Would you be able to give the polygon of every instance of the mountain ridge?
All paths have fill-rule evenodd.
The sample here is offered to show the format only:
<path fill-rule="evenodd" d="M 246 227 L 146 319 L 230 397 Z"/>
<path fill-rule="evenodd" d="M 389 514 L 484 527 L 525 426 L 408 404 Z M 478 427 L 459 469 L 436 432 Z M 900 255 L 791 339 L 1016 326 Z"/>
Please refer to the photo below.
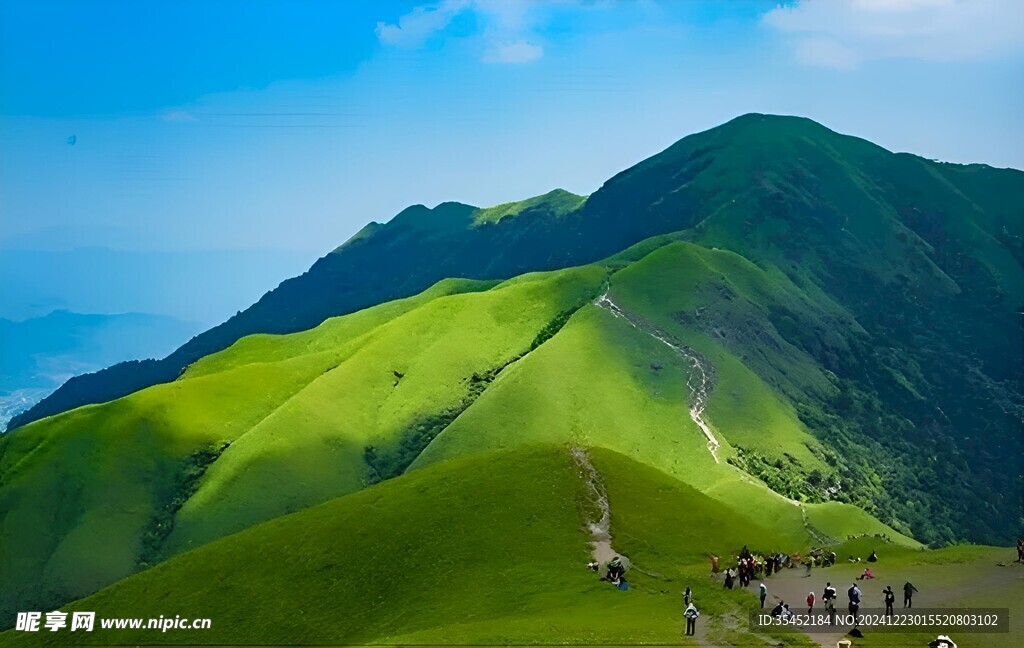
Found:
<path fill-rule="evenodd" d="M 517 231 L 517 219 L 472 228 L 471 206 L 455 202 L 440 203 L 437 207 L 411 206 L 384 225 L 369 224 L 298 277 L 290 278 L 233 318 L 201 334 L 163 360 L 127 367 L 112 367 L 96 375 L 80 377 L 13 421 L 12 428 L 79 405 L 110 400 L 150 385 L 174 380 L 188 364 L 207 354 L 221 350 L 244 335 L 255 333 L 286 333 L 314 326 L 328 317 L 416 293 L 448 275 L 485 279 L 506 278 L 525 271 L 551 269 L 595 261 L 647 238 L 692 227 L 709 215 L 696 200 L 682 200 L 667 212 L 660 195 L 680 195 L 677 172 L 636 193 L 628 181 L 641 173 L 650 185 L 652 167 L 679 162 L 678 155 L 690 156 L 681 173 L 695 175 L 709 144 L 692 144 L 724 135 L 752 138 L 756 144 L 766 119 L 773 132 L 795 124 L 803 138 L 808 130 L 821 136 L 848 140 L 879 154 L 897 155 L 859 138 L 838 134 L 806 118 L 750 113 L 713 129 L 684 137 L 665 150 L 610 178 L 568 218 L 559 214 L 557 228 L 538 213 Z M 642 198 L 622 198 L 623 193 L 648 196 L 647 205 L 657 203 L 660 208 L 645 221 L 631 216 L 631 223 L 615 216 L 644 207 Z M 428 221 L 407 218 L 409 210 L 436 217 Z M 379 258 L 385 255 L 398 260 L 391 269 Z M 425 272 L 416 263 L 429 260 L 431 268 Z M 600 237 L 587 236 L 588 229 L 602 230 Z M 408 240 L 425 231 L 429 240 Z M 358 274 L 363 274 L 361 285 L 352 283 Z M 684 210 L 694 216 L 688 218 L 677 210 Z M 396 231 L 411 224 L 409 231 Z"/>

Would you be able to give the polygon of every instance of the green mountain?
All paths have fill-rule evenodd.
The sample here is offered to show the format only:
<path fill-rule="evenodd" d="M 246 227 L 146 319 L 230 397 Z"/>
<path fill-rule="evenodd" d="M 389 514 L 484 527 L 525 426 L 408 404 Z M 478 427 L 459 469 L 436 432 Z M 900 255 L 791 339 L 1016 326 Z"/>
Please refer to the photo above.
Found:
<path fill-rule="evenodd" d="M 1005 544 L 1019 525 L 1021 349 L 1013 343 L 1022 291 L 1021 246 L 1024 173 L 978 166 L 945 165 L 885 150 L 803 119 L 749 115 L 689 138 L 614 178 L 586 200 L 563 192 L 483 210 L 453 203 L 407 209 L 386 225 L 370 226 L 304 275 L 283 285 L 246 313 L 272 314 L 295 325 L 337 308 L 434 284 L 416 295 L 380 303 L 287 335 L 255 334 L 189 363 L 175 380 L 27 424 L 0 440 L 0 565 L 5 578 L 0 610 L 48 609 L 127 578 L 94 600 L 126 607 L 146 591 L 169 591 L 235 619 L 248 612 L 229 593 L 267 578 L 266 595 L 346 597 L 336 571 L 344 553 L 358 568 L 351 577 L 389 602 L 444 591 L 423 587 L 416 565 L 436 568 L 462 586 L 474 619 L 420 604 L 361 610 L 348 631 L 318 636 L 310 624 L 294 631 L 313 640 L 428 642 L 457 633 L 467 641 L 530 636 L 541 622 L 557 637 L 584 637 L 569 611 L 592 604 L 583 572 L 592 505 L 578 504 L 586 466 L 571 467 L 572 447 L 590 453 L 612 505 L 612 533 L 652 582 L 758 539 L 764 551 L 838 544 L 850 535 L 879 534 L 906 548 L 964 539 Z M 265 570 L 186 594 L 196 569 L 234 575 L 277 546 L 296 564 L 325 573 L 283 586 L 288 574 Z M 415 545 L 414 534 L 435 550 L 392 562 L 390 533 L 397 548 Z M 509 575 L 519 569 L 542 570 L 551 587 Z M 664 599 L 644 614 L 666 614 L 675 602 Z M 544 602 L 566 606 L 550 618 L 538 611 Z M 246 638 L 236 624 L 224 641 Z M 498 610 L 495 601 L 517 600 L 516 607 Z M 366 586 L 374 569 L 390 575 Z M 535 556 L 514 559 L 523 545 Z"/>
<path fill-rule="evenodd" d="M 1019 171 L 936 163 L 911 155 L 890 153 L 861 139 L 839 135 L 807 119 L 750 114 L 688 138 L 613 178 L 586 200 L 558 190 L 530 200 L 484 209 L 456 203 L 410 207 L 383 225 L 374 222 L 300 276 L 284 282 L 248 309 L 192 340 L 163 360 L 112 368 L 77 378 L 11 422 L 11 428 L 82 405 L 108 401 L 151 385 L 174 380 L 187 365 L 251 333 L 284 333 L 307 329 L 330 317 L 419 292 L 447 276 L 497 280 L 529 271 L 552 269 L 593 262 L 652 236 L 700 227 L 702 240 L 740 252 L 752 259 L 769 258 L 790 274 L 815 282 L 827 281 L 856 307 L 858 317 L 881 317 L 881 327 L 906 320 L 905 314 L 882 315 L 856 286 L 882 279 L 891 290 L 907 292 L 898 282 L 927 282 L 940 302 L 928 304 L 929 309 L 945 309 L 943 290 L 958 292 L 941 274 L 961 288 L 970 283 L 967 299 L 954 300 L 963 321 L 950 322 L 943 338 L 982 317 L 994 317 L 984 299 L 1011 301 L 1020 293 L 1022 179 Z M 997 362 L 997 381 L 1013 373 L 1013 358 L 984 347 L 984 362 Z M 979 331 L 972 344 L 986 345 L 993 339 Z M 871 293 L 879 304 L 890 305 L 890 298 Z M 1005 329 L 1006 321 L 991 324 Z"/>

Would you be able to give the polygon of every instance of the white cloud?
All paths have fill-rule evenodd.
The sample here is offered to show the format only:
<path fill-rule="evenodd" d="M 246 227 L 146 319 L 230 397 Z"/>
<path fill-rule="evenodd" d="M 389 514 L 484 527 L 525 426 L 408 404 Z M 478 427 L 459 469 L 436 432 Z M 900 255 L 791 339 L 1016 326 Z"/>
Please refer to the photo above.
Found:
<path fill-rule="evenodd" d="M 378 22 L 375 31 L 380 41 L 385 44 L 398 47 L 413 48 L 422 46 L 429 37 L 447 27 L 454 17 L 466 9 L 469 3 L 464 0 L 446 0 L 435 5 L 417 7 L 407 14 L 400 17 L 397 24 L 389 24 L 382 22 Z"/>
<path fill-rule="evenodd" d="M 500 45 L 484 56 L 484 62 L 515 63 L 523 63 L 532 61 L 543 57 L 543 48 L 525 41 L 516 41 L 518 42 Z"/>
<path fill-rule="evenodd" d="M 523 63 L 542 58 L 544 50 L 535 31 L 533 10 L 540 4 L 539 0 L 442 0 L 433 4 L 420 6 L 400 17 L 395 24 L 379 22 L 376 28 L 377 36 L 383 44 L 406 48 L 422 47 L 429 38 L 442 32 L 460 14 L 469 12 L 473 13 L 481 28 L 478 36 L 483 46 L 482 61 L 498 63 Z"/>
<path fill-rule="evenodd" d="M 763 23 L 791 37 L 797 58 L 804 63 L 844 69 L 852 68 L 869 59 L 908 58 L 930 61 L 946 61 L 987 59 L 1024 49 L 1024 0 L 798 0 L 795 4 L 777 7 L 763 15 Z"/>

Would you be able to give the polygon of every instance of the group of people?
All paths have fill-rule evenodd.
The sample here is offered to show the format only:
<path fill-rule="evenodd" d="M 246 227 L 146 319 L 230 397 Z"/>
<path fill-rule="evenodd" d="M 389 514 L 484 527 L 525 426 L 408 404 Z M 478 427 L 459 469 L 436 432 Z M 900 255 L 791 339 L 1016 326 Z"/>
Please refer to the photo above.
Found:
<path fill-rule="evenodd" d="M 793 568 L 801 563 L 806 569 L 805 576 L 810 577 L 812 565 L 830 566 L 836 563 L 836 552 L 826 552 L 821 549 L 812 550 L 807 556 L 802 558 L 798 555 L 791 556 L 780 552 L 770 554 L 766 557 L 752 553 L 745 544 L 736 558 L 736 567 L 727 568 L 724 574 L 723 586 L 728 589 L 733 589 L 738 579 L 740 587 L 748 587 L 754 578 L 764 578 L 779 572 L 784 568 Z M 718 573 L 718 556 L 711 556 L 712 566 L 712 571 Z"/>
<path fill-rule="evenodd" d="M 745 544 L 736 557 L 736 567 L 726 568 L 723 586 L 729 589 L 733 589 L 737 578 L 741 587 L 748 587 L 752 579 L 761 575 L 775 573 L 790 559 L 782 554 L 771 555 L 766 558 L 753 554 Z M 712 558 L 713 571 L 717 571 L 718 561 L 716 556 Z"/>
<path fill-rule="evenodd" d="M 688 586 L 683 594 L 685 608 L 684 615 L 686 622 L 686 635 L 691 636 L 695 633 L 696 621 L 700 614 L 693 602 L 692 590 Z M 821 597 L 827 615 L 834 626 L 836 619 L 836 610 L 835 606 L 838 596 L 837 588 L 827 581 Z M 847 591 L 848 609 L 856 620 L 863 598 L 863 594 L 857 583 L 853 582 Z M 891 586 L 887 586 L 882 592 L 886 616 L 893 617 L 896 595 Z M 770 612 L 771 616 L 785 619 L 795 616 L 788 603 L 781 600 Z M 913 596 L 919 590 L 909 581 L 903 585 L 903 608 L 912 608 Z M 807 615 L 813 614 L 817 596 L 812 590 L 806 597 Z M 761 609 L 765 607 L 768 591 L 766 584 L 762 581 L 759 585 L 759 597 Z"/>
<path fill-rule="evenodd" d="M 772 554 L 765 558 L 752 554 L 745 545 L 737 557 L 737 567 L 725 569 L 724 587 L 733 589 L 734 581 L 738 578 L 742 587 L 747 587 L 754 576 L 760 574 L 769 576 L 787 566 L 794 566 L 795 559 L 782 553 Z M 601 580 L 609 582 L 621 589 L 629 589 L 625 577 L 626 567 L 621 556 L 616 555 L 609 563 Z M 693 636 L 696 632 L 696 622 L 700 614 L 694 603 L 692 590 L 687 586 L 683 594 L 684 610 L 683 615 L 686 622 L 686 636 Z M 835 605 L 838 597 L 837 589 L 828 581 L 820 597 L 826 612 L 835 624 Z M 863 594 L 857 583 L 853 582 L 847 591 L 849 612 L 856 618 L 862 602 Z M 886 614 L 892 617 L 897 595 L 890 585 L 881 590 Z M 909 581 L 903 585 L 903 608 L 912 608 L 913 596 L 919 590 Z M 833 551 L 830 555 L 820 553 L 816 556 L 812 555 L 803 561 L 808 568 L 817 561 L 826 564 L 834 564 L 836 555 Z M 781 600 L 769 613 L 773 616 L 786 618 L 795 615 L 786 602 Z M 768 594 L 767 586 L 762 579 L 758 588 L 761 609 L 765 607 Z M 812 615 L 817 598 L 812 590 L 806 597 L 807 613 Z M 1024 537 L 1018 541 L 1018 560 L 1024 563 Z M 876 575 L 869 569 L 865 569 L 858 580 L 874 579 Z M 592 571 L 601 573 L 600 562 L 593 561 L 587 565 Z M 874 549 L 866 560 L 873 563 L 879 560 Z M 717 555 L 712 560 L 713 569 L 717 567 Z"/>
<path fill-rule="evenodd" d="M 833 623 L 835 622 L 835 604 L 837 597 L 837 589 L 828 581 L 822 593 L 822 600 L 826 611 Z M 862 602 L 863 594 L 856 582 L 853 582 L 847 592 L 848 602 L 848 610 L 855 618 L 858 613 Z M 896 595 L 891 586 L 887 586 L 882 592 L 886 616 L 893 616 L 893 609 L 896 599 Z M 919 592 L 917 588 L 908 581 L 903 585 L 904 599 L 903 608 L 912 608 L 913 594 Z M 781 600 L 769 613 L 773 616 L 787 618 L 794 614 L 786 602 Z M 816 597 L 813 591 L 808 594 L 806 599 L 808 615 L 813 614 Z M 767 598 L 767 586 L 762 582 L 759 588 L 759 597 L 762 609 Z"/>

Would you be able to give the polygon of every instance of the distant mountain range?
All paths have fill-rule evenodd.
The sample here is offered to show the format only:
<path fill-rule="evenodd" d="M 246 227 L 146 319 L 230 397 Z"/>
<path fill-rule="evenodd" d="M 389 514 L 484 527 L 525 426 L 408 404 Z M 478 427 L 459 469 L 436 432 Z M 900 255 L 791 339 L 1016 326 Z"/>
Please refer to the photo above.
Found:
<path fill-rule="evenodd" d="M 402 527 L 401 510 L 435 543 L 453 529 L 471 545 L 421 555 L 417 559 L 470 582 L 490 579 L 469 567 L 492 549 L 480 537 L 532 537 L 534 521 L 582 547 L 593 505 L 585 456 L 591 450 L 612 501 L 628 511 L 617 523 L 639 558 L 692 549 L 697 558 L 759 540 L 774 547 L 837 546 L 850 535 L 877 534 L 909 549 L 961 541 L 1009 543 L 1021 524 L 1020 476 L 1024 459 L 1020 310 L 1024 300 L 1024 172 L 977 165 L 952 165 L 896 153 L 801 118 L 751 114 L 690 137 L 610 179 L 589 198 L 558 190 L 522 202 L 483 208 L 456 203 L 410 207 L 385 224 L 374 224 L 221 326 L 202 333 L 163 360 L 125 364 L 72 380 L 26 414 L 0 442 L 0 566 L 7 582 L 0 609 L 40 609 L 91 593 L 158 562 L 167 566 L 130 578 L 95 599 L 129 601 L 146 591 L 188 591 L 230 617 L 233 581 L 226 576 L 196 592 L 191 582 L 229 556 L 240 565 L 256 564 L 272 545 L 291 560 L 331 572 L 336 556 L 295 528 L 343 536 L 369 574 L 391 568 L 382 530 Z M 353 643 L 422 637 L 414 633 L 463 621 L 463 616 L 398 621 L 404 607 L 349 636 Z M 388 586 L 429 601 L 444 600 L 445 579 L 418 581 L 416 574 L 388 579 Z M 315 580 L 274 583 L 275 598 L 334 586 Z M 715 532 L 678 541 L 692 509 Z M 509 596 L 568 587 L 524 579 Z M 506 488 L 486 515 L 474 502 Z M 504 636 L 467 632 L 466 642 Z"/>
<path fill-rule="evenodd" d="M 12 416 L 26 409 L 75 375 L 95 371 L 114 363 L 163 355 L 199 331 L 199 325 L 164 316 L 135 313 L 117 314 L 82 314 L 59 310 L 45 316 L 16 321 L 0 318 L 0 431 Z"/>
<path fill-rule="evenodd" d="M 100 247 L 52 249 L 17 246 L 43 245 L 45 240 L 0 240 L 0 276 L 5 281 L 3 298 L 0 302 L 0 317 L 19 320 L 43 316 L 57 309 L 81 313 L 117 313 L 130 311 L 166 315 L 182 320 L 204 323 L 206 327 L 230 317 L 266 292 L 267 288 L 306 268 L 317 255 L 299 251 L 245 249 L 169 251 L 134 251 Z"/>

